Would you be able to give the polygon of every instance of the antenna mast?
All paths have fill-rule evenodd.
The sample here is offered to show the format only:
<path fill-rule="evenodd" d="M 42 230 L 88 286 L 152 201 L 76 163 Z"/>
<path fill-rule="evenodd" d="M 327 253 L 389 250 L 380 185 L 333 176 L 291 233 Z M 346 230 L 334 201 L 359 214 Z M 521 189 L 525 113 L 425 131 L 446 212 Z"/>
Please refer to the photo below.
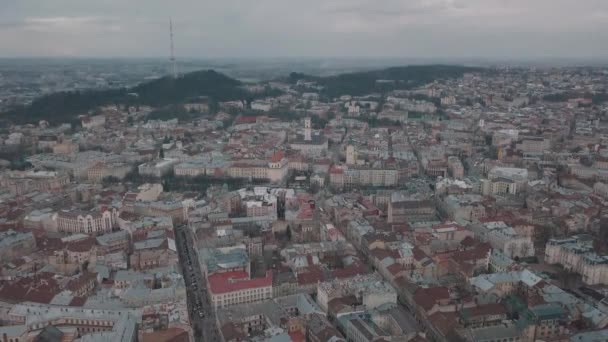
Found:
<path fill-rule="evenodd" d="M 178 74 L 177 67 L 174 50 L 174 40 L 173 27 L 172 20 L 170 17 L 170 55 L 171 71 L 171 75 L 173 78 L 177 78 Z"/>

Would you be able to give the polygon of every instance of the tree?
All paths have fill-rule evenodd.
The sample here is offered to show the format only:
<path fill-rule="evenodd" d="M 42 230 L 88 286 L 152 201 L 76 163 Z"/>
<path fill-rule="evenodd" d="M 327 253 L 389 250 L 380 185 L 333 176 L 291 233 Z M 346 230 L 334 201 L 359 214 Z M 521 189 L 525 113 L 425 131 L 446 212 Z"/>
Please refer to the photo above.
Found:
<path fill-rule="evenodd" d="M 511 258 L 515 257 L 515 253 L 517 248 L 515 243 L 511 243 L 507 245 L 507 249 L 509 253 L 509 257 Z"/>
<path fill-rule="evenodd" d="M 320 185 L 316 182 L 311 182 L 309 189 L 309 192 L 313 194 L 317 194 L 320 189 Z"/>
<path fill-rule="evenodd" d="M 291 241 L 292 235 L 291 229 L 289 225 L 288 225 L 286 229 L 286 236 L 288 241 Z"/>
<path fill-rule="evenodd" d="M 164 151 L 164 150 L 161 146 L 159 153 L 159 157 L 160 159 L 164 159 L 165 158 Z"/>
<path fill-rule="evenodd" d="M 335 98 L 345 94 L 356 96 L 374 93 L 379 93 L 388 92 L 395 89 L 409 89 L 414 87 L 432 82 L 438 79 L 453 78 L 457 78 L 468 72 L 480 71 L 484 69 L 444 65 L 428 65 L 426 66 L 417 66 L 395 67 L 379 70 L 349 73 L 324 77 L 313 76 L 300 73 L 291 73 L 287 81 L 293 84 L 297 83 L 299 80 L 312 81 L 323 87 L 321 91 L 321 95 L 330 98 Z M 376 80 L 389 80 L 393 82 L 380 83 Z"/>
<path fill-rule="evenodd" d="M 487 146 L 491 146 L 492 144 L 492 135 L 486 135 L 485 137 L 484 135 L 485 143 Z"/>
<path fill-rule="evenodd" d="M 114 176 L 107 176 L 102 179 L 102 184 L 104 187 L 108 187 L 112 185 L 120 183 L 121 181 L 120 179 Z"/>
<path fill-rule="evenodd" d="M 527 257 L 529 252 L 530 252 L 531 247 L 530 245 L 526 243 L 527 244 L 523 244 L 521 248 L 522 255 L 523 257 Z"/>

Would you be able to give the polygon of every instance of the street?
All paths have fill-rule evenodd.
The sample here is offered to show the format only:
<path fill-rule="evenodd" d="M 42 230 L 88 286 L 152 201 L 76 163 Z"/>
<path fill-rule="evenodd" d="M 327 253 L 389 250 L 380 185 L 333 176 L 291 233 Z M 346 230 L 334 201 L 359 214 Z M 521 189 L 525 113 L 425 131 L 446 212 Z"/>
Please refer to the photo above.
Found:
<path fill-rule="evenodd" d="M 192 326 L 195 341 L 219 341 L 216 326 L 215 313 L 207 291 L 207 283 L 204 275 L 201 270 L 197 252 L 195 251 L 193 238 L 191 233 L 187 226 L 177 226 L 175 230 L 176 245 L 187 292 L 187 302 L 189 315 Z"/>

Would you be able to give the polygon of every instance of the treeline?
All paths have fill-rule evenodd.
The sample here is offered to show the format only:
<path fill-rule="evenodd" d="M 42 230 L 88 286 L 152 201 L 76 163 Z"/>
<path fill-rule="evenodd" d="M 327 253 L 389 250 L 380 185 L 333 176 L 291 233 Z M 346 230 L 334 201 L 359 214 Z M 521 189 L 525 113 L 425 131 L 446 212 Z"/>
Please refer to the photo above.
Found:
<path fill-rule="evenodd" d="M 262 180 L 239 178 L 220 177 L 201 175 L 193 177 L 177 176 L 172 173 L 159 178 L 152 176 L 139 174 L 135 166 L 132 171 L 128 173 L 123 180 L 113 177 L 107 177 L 102 180 L 103 186 L 108 187 L 114 184 L 131 183 L 138 186 L 147 183 L 161 183 L 164 191 L 195 192 L 205 193 L 210 186 L 226 186 L 230 190 L 235 190 L 252 185 L 261 184 L 266 184 L 267 182 Z"/>
<path fill-rule="evenodd" d="M 171 174 L 163 177 L 161 181 L 164 191 L 197 192 L 205 193 L 210 186 L 227 186 L 228 190 L 235 190 L 252 185 L 268 183 L 266 181 L 253 179 L 253 180 L 237 178 L 220 177 L 216 177 L 201 175 L 193 177 L 176 176 Z"/>
<path fill-rule="evenodd" d="M 323 77 L 312 76 L 300 73 L 291 73 L 287 80 L 294 85 L 298 80 L 313 81 L 322 86 L 322 94 L 331 98 L 347 95 L 359 96 L 374 93 L 382 93 L 397 89 L 410 89 L 419 86 L 441 79 L 447 79 L 460 77 L 465 73 L 485 70 L 485 69 L 460 66 L 440 65 L 425 65 L 421 66 L 417 66 L 395 67 L 374 71 L 350 73 L 333 76 Z M 389 82 L 378 82 L 378 80 L 385 80 Z"/>
<path fill-rule="evenodd" d="M 600 104 L 608 101 L 608 93 L 605 92 L 593 94 L 589 93 L 569 92 L 563 92 L 559 93 L 550 94 L 543 96 L 542 100 L 549 102 L 565 102 L 572 99 L 580 98 L 584 98 L 591 99 L 593 104 Z"/>
<path fill-rule="evenodd" d="M 183 105 L 179 104 L 174 104 L 163 107 L 155 109 L 146 116 L 146 120 L 161 120 L 165 121 L 173 119 L 177 119 L 181 122 L 188 121 L 199 118 L 213 119 L 212 114 L 208 113 L 203 113 L 193 110 L 187 110 Z"/>
<path fill-rule="evenodd" d="M 374 128 L 390 126 L 401 126 L 402 124 L 401 122 L 385 118 L 378 119 L 377 117 L 370 117 L 364 120 L 362 120 L 368 123 L 369 127 Z"/>

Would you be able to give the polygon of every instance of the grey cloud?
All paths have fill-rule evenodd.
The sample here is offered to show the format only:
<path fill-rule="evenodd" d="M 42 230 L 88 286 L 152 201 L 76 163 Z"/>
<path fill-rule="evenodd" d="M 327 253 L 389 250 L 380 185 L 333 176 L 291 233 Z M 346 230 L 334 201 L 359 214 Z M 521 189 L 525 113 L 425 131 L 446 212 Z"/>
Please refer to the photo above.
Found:
<path fill-rule="evenodd" d="M 608 30 L 608 1 L 604 0 L 309 0 L 115 0 L 92 1 L 71 0 L 0 0 L 2 7 L 0 14 L 0 54 L 8 56 L 30 55 L 127 56 L 163 56 L 167 54 L 168 19 L 173 16 L 176 30 L 177 55 L 194 57 L 301 56 L 401 56 L 405 57 L 496 56 L 533 56 L 545 53 L 561 56 L 608 56 L 605 42 L 599 45 Z"/>

